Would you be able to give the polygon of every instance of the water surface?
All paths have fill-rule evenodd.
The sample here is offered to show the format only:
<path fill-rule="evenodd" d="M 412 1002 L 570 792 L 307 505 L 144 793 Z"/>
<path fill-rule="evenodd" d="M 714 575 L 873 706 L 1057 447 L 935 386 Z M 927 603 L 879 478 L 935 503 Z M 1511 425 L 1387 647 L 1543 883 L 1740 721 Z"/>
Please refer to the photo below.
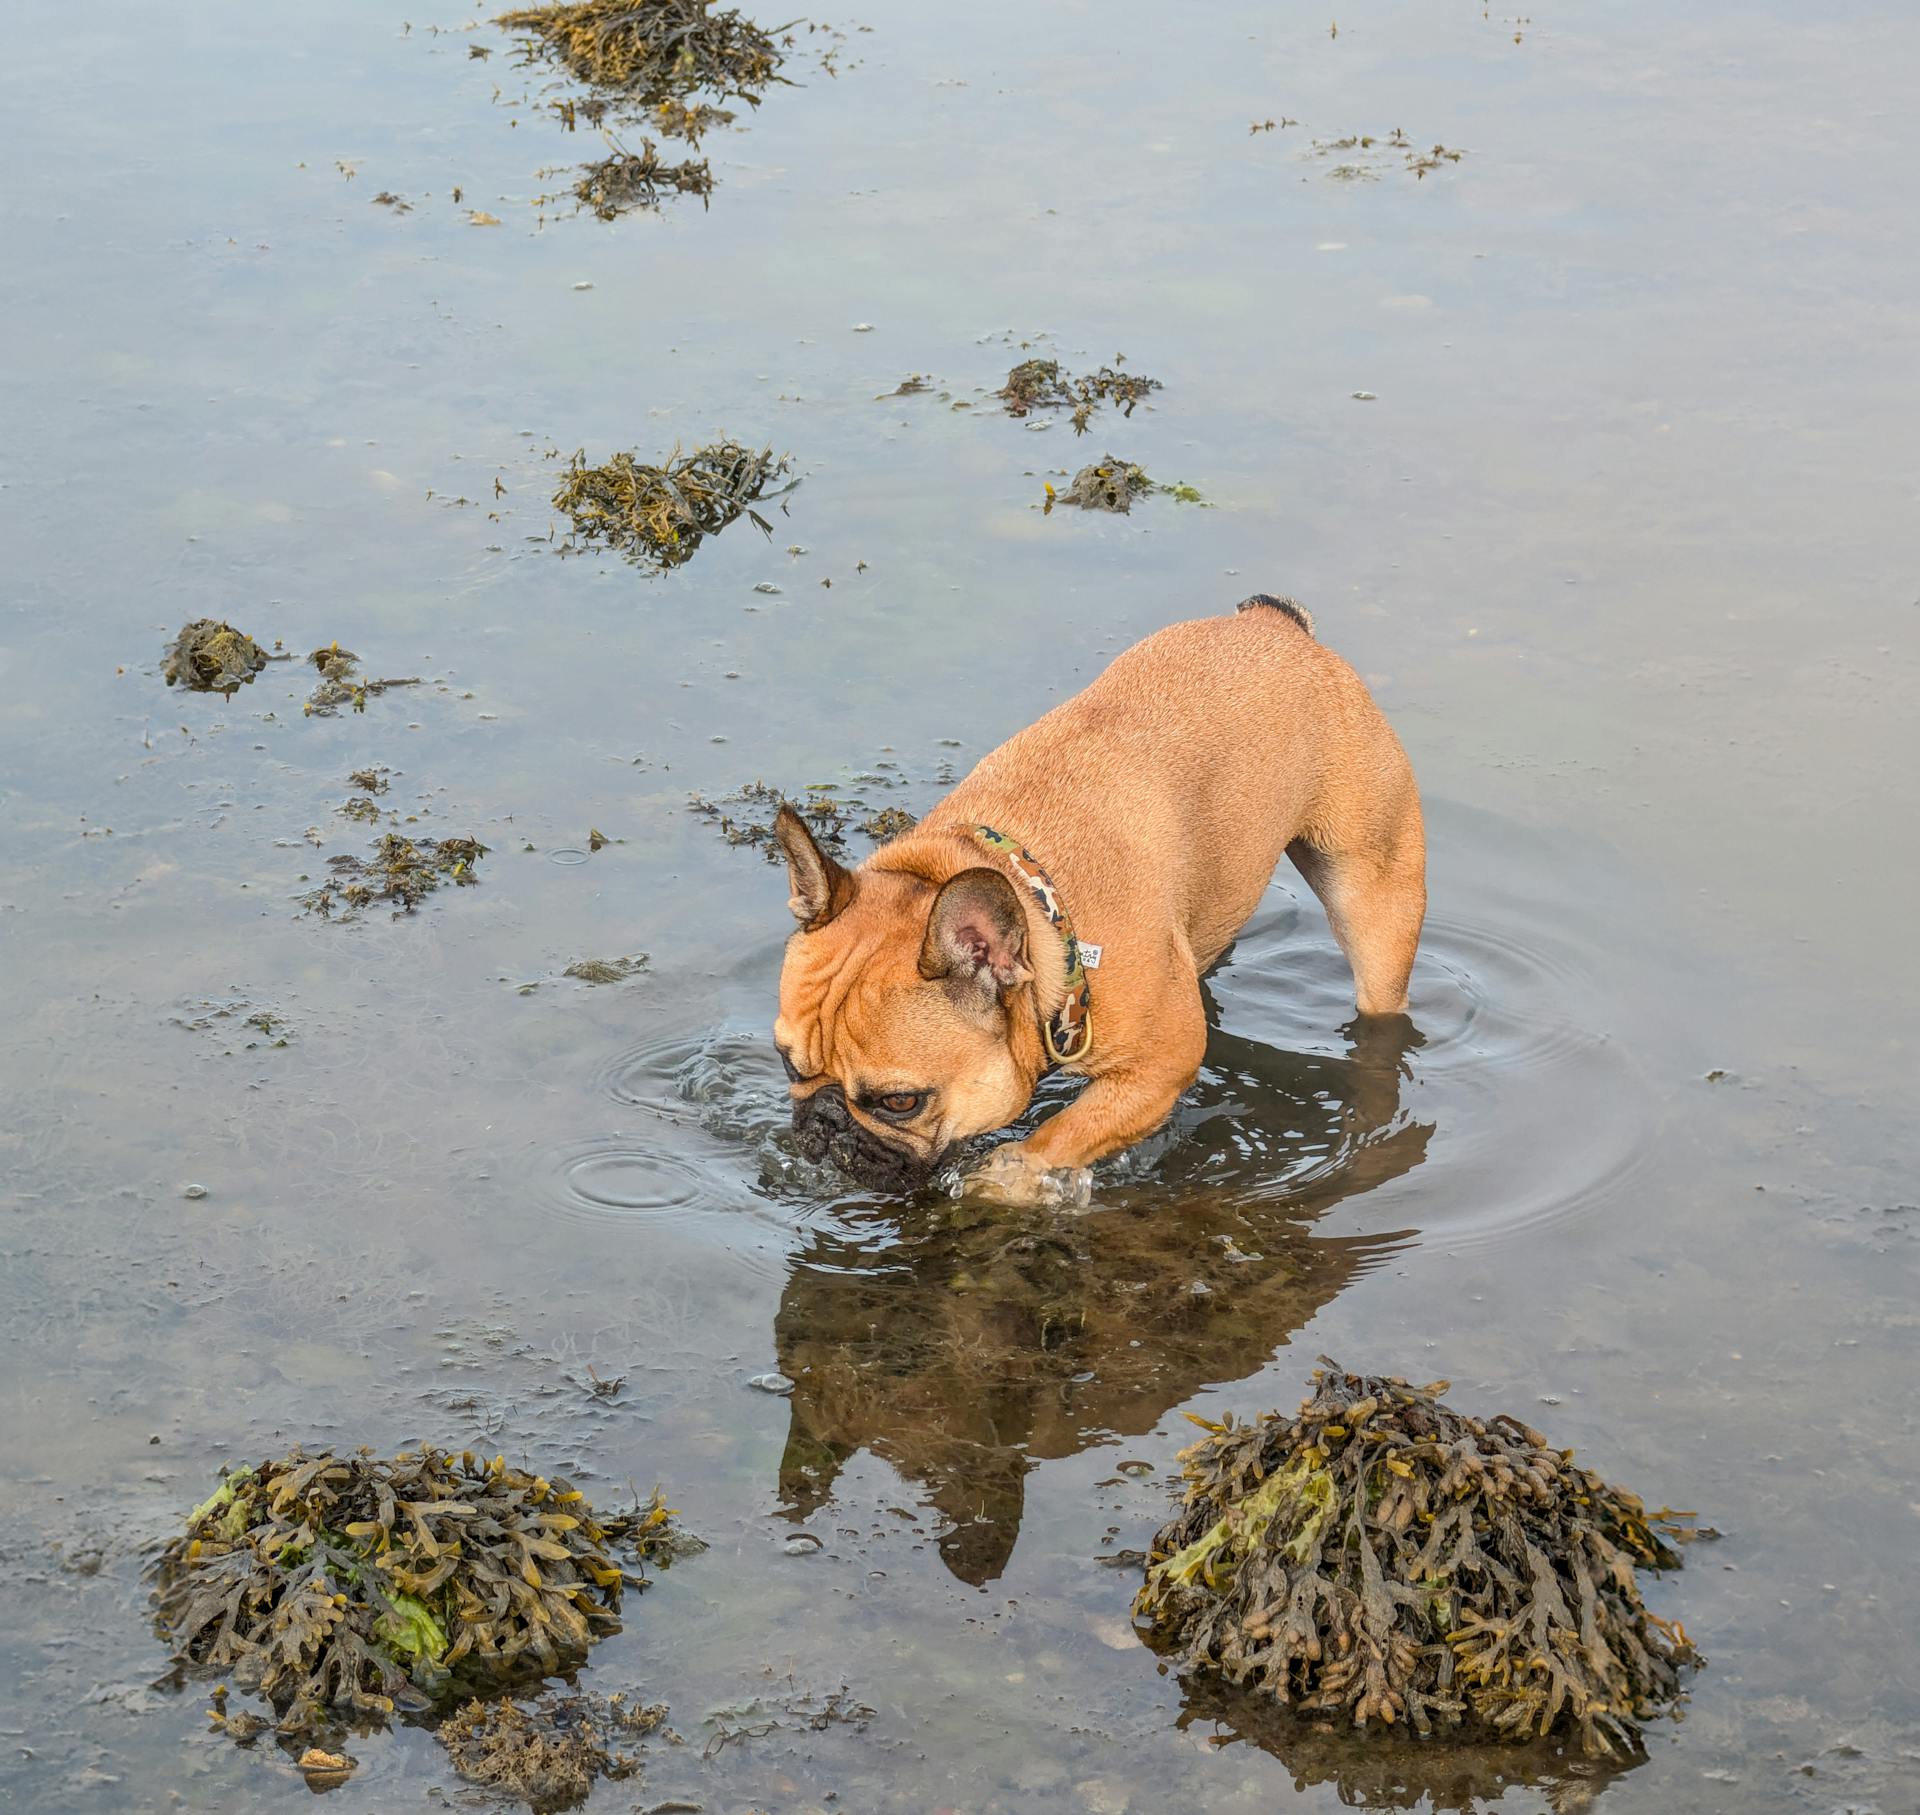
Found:
<path fill-rule="evenodd" d="M 1916 1524 L 1915 757 L 1920 468 L 1910 180 L 1920 28 L 1897 8 L 1342 9 L 872 8 L 841 21 L 838 60 L 709 141 L 716 193 L 609 226 L 540 210 L 544 169 L 594 152 L 536 112 L 497 32 L 383 9 L 26 4 L 0 82 L 7 366 L 0 909 L 4 1352 L 5 1794 L 24 1808 L 278 1810 L 306 1793 L 281 1762 L 206 1734 L 198 1694 L 160 1694 L 139 1569 L 221 1464 L 313 1443 L 488 1443 L 615 1498 L 658 1482 L 712 1549 L 647 1592 L 589 1677 L 667 1701 L 686 1741 L 591 1806 L 1143 1811 L 1399 1806 L 1816 1811 L 1920 1804 L 1920 1661 L 1905 1603 Z M 1343 968 L 1310 895 L 1284 874 L 1211 986 L 1214 1033 L 1204 1074 L 1166 1133 L 1104 1171 L 1091 1213 L 1056 1225 L 951 1203 L 906 1212 L 822 1180 L 786 1149 L 769 1024 L 785 883 L 686 808 L 689 793 L 837 780 L 910 806 L 1153 628 L 1266 589 L 1301 596 L 1395 718 L 1429 798 L 1433 911 L 1405 1037 L 1352 1027 Z M 1127 1626 L 1128 1568 L 1162 1518 L 1185 1417 L 1292 1406 L 1321 1351 L 1524 1415 L 1650 1500 L 1694 1507 L 1726 1535 L 1652 1593 L 1710 1655 L 1687 1719 L 1611 1780 L 1557 1758 L 1312 1745 L 1161 1669 Z M 725 433 L 792 453 L 802 482 L 767 540 L 740 524 L 666 579 L 553 549 L 550 452 L 666 451 Z M 368 763 L 413 831 L 485 841 L 481 879 L 400 922 L 308 919 L 297 898 L 365 832 L 336 812 Z M 334 639 L 422 685 L 330 719 L 302 714 L 311 675 L 277 664 L 229 701 L 164 688 L 162 642 L 203 613 L 300 652 Z M 1121 355 L 1167 388 L 1085 439 L 1000 416 L 989 392 L 1032 351 L 1088 367 Z M 1199 488 L 1213 509 L 1151 499 L 1125 520 L 1040 512 L 1043 483 L 1108 450 Z M 364 1737 L 341 1810 L 461 1794 L 424 1733 Z M 703 1749 L 716 1720 L 845 1687 L 872 1719 Z M 1311 142 L 1393 131 L 1466 152 L 1437 172 L 1339 176 Z M 647 952 L 645 975 L 601 989 L 563 979 L 568 962 Z"/>

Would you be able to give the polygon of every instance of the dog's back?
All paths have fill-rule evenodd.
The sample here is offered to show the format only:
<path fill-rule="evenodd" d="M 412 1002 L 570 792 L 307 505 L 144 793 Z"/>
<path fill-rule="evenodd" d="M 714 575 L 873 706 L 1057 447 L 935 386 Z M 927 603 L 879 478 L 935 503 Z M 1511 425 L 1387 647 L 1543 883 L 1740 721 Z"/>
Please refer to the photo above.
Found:
<path fill-rule="evenodd" d="M 1087 688 L 990 753 L 929 817 L 929 823 L 995 823 L 1032 844 L 1068 888 L 1139 899 L 1160 891 L 1203 965 L 1224 949 L 1262 896 L 1282 855 L 1295 842 L 1335 851 L 1388 840 L 1415 797 L 1411 771 L 1397 739 L 1350 665 L 1315 639 L 1304 607 L 1262 595 L 1232 614 L 1172 624 L 1122 653 Z"/>

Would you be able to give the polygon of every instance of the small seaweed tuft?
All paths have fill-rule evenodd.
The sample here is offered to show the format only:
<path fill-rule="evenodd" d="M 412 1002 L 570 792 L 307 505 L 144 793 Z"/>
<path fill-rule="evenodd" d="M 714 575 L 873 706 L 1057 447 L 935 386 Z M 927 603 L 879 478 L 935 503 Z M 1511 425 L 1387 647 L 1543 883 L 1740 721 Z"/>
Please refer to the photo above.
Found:
<path fill-rule="evenodd" d="M 753 506 L 788 469 L 789 459 L 724 440 L 683 455 L 678 448 L 660 465 L 642 463 L 630 452 L 617 452 L 601 465 L 588 464 L 583 450 L 576 452 L 553 498 L 554 508 L 569 517 L 581 543 L 605 545 L 642 564 L 661 569 L 675 568 L 690 559 L 704 540 L 745 516 L 771 538 L 772 526 Z"/>

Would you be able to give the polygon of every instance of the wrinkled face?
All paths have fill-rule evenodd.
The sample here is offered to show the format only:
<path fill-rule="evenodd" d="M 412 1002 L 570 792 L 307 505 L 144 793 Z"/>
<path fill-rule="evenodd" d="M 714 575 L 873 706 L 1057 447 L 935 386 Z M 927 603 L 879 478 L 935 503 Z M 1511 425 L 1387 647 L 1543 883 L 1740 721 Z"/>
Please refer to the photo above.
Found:
<path fill-rule="evenodd" d="M 914 877 L 863 871 L 827 924 L 791 936 L 783 965 L 775 1039 L 788 1072 L 797 1145 L 809 1160 L 829 1160 L 864 1185 L 903 1193 L 923 1184 L 956 1142 L 1007 1125 L 1025 1109 L 1033 1087 L 1009 1049 L 1007 1009 L 996 986 L 967 971 L 926 976 L 928 931 L 939 891 Z"/>

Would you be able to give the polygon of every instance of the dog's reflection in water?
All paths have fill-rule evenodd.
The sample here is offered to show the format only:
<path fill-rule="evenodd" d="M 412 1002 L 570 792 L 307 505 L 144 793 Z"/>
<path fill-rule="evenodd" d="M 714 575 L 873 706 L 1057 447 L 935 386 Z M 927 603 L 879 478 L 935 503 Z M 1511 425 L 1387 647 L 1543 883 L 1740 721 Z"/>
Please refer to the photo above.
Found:
<path fill-rule="evenodd" d="M 1422 1163 L 1433 1128 L 1402 1110 L 1408 1055 L 1420 1042 L 1408 1021 L 1356 1022 L 1344 1057 L 1290 1054 L 1215 1031 L 1204 1070 L 1177 1117 L 1177 1133 L 1146 1179 L 1099 1190 L 1093 1210 L 1069 1217 L 966 1200 L 905 1208 L 884 1220 L 885 1241 L 820 1235 L 797 1258 L 774 1323 L 779 1369 L 796 1382 L 779 1488 L 786 1513 L 803 1520 L 826 1502 L 844 1462 L 867 1449 L 922 1486 L 946 1524 L 937 1546 L 952 1574 L 973 1585 L 998 1578 L 1011 1556 L 1021 1523 L 1025 1474 L 1041 1460 L 1071 1455 L 1108 1436 L 1141 1435 L 1204 1385 L 1245 1377 L 1354 1278 L 1412 1238 L 1410 1234 L 1317 1236 L 1312 1227 L 1331 1206 L 1408 1172 Z"/>

